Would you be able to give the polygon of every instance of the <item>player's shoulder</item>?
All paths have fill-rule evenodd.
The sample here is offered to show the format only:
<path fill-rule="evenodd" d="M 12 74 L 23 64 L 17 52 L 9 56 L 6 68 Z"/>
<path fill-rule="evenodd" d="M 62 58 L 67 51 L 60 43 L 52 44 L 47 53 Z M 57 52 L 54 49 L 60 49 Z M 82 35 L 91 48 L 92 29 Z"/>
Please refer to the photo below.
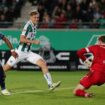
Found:
<path fill-rule="evenodd" d="M 92 45 L 87 48 L 87 49 L 91 50 L 95 50 L 99 48 L 99 45 Z"/>
<path fill-rule="evenodd" d="M 100 51 L 98 50 L 101 50 L 101 48 L 105 48 L 105 45 L 95 45 L 90 48 L 93 49 Z"/>
<path fill-rule="evenodd" d="M 31 22 L 29 21 L 27 21 L 24 26 L 25 29 L 31 27 Z"/>
<path fill-rule="evenodd" d="M 27 26 L 31 25 L 31 22 L 29 21 L 28 20 L 25 24 L 25 26 Z"/>

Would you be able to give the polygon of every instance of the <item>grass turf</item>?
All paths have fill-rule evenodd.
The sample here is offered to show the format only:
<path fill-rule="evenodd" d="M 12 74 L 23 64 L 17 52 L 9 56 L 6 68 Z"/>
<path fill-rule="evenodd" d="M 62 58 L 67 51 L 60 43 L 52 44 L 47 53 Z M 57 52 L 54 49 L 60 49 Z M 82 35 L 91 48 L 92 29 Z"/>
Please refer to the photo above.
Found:
<path fill-rule="evenodd" d="M 52 76 L 54 81 L 61 80 L 62 82 L 61 86 L 57 89 L 55 91 L 51 92 L 48 91 L 48 87 L 45 80 L 44 81 L 43 75 L 41 72 L 37 72 L 31 71 L 33 72 L 25 71 L 9 71 L 11 72 L 7 72 L 6 84 L 8 89 L 12 92 L 12 95 L 10 96 L 4 96 L 0 95 L 0 105 L 104 105 L 105 103 L 105 85 L 99 87 L 95 86 L 91 87 L 92 88 L 87 91 L 95 93 L 95 96 L 92 98 L 88 99 L 74 96 L 72 93 L 73 88 L 76 86 L 82 76 L 84 76 L 85 73 L 86 75 L 86 71 L 74 72 L 51 72 Z"/>

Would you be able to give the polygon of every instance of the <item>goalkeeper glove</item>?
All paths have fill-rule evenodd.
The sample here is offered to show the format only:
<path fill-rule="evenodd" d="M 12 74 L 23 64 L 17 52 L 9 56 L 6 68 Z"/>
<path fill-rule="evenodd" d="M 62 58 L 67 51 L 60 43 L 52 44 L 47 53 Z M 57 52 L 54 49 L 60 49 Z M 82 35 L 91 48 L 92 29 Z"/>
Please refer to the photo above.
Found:
<path fill-rule="evenodd" d="M 91 67 L 92 63 L 93 62 L 88 59 L 87 58 L 84 62 L 84 63 L 89 69 Z"/>

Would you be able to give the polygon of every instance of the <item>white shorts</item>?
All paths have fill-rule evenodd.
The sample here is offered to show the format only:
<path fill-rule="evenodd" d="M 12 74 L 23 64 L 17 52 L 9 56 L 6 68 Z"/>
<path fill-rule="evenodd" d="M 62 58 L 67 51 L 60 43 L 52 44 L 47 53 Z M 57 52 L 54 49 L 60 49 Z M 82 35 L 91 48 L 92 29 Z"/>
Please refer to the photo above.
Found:
<path fill-rule="evenodd" d="M 17 52 L 18 56 L 19 57 L 15 59 L 12 55 L 7 62 L 8 65 L 13 66 L 19 62 L 25 60 L 26 60 L 33 64 L 36 64 L 37 61 L 41 59 L 44 59 L 39 55 L 30 51 L 29 52 L 25 52 L 18 50 L 14 50 Z"/>

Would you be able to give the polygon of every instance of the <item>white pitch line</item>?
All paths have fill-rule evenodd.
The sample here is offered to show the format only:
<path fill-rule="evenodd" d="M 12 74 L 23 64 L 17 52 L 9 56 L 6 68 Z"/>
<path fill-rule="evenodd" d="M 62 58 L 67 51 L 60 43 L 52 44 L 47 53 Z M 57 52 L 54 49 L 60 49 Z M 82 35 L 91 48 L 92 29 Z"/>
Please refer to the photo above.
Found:
<path fill-rule="evenodd" d="M 31 93 L 35 93 L 46 92 L 50 92 L 50 90 L 28 90 L 24 91 L 23 89 L 23 91 L 19 91 L 15 92 L 15 91 L 11 94 L 20 94 Z M 67 88 L 59 88 L 54 90 L 54 91 L 58 91 L 65 90 L 73 89 L 75 87 L 71 87 Z"/>
<path fill-rule="evenodd" d="M 12 92 L 13 96 L 15 94 L 21 94 L 34 93 L 39 93 L 43 92 L 41 93 L 46 92 L 52 92 L 49 90 L 24 90 L 22 91 L 16 91 Z M 55 91 L 68 90 L 70 90 L 76 88 L 73 86 L 71 87 L 58 88 L 53 91 Z M 102 86 L 105 87 L 105 85 Z M 95 87 L 95 86 L 94 85 L 94 87 Z"/>

